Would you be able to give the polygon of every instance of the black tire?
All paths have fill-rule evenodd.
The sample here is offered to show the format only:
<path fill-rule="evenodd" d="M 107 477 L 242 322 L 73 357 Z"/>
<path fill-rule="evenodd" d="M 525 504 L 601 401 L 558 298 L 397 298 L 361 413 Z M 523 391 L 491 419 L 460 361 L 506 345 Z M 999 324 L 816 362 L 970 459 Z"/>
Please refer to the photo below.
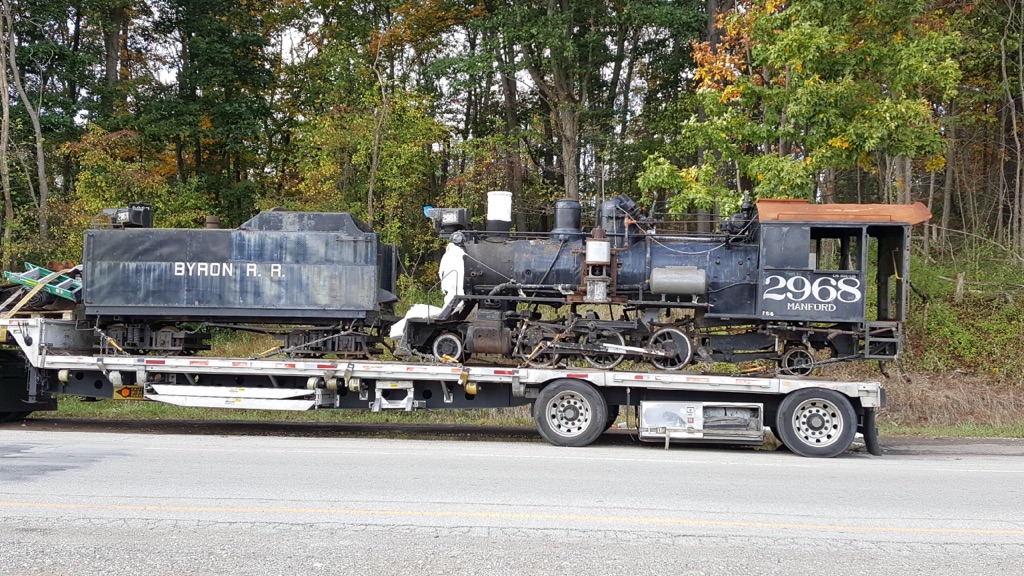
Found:
<path fill-rule="evenodd" d="M 881 456 L 882 452 L 878 436 L 877 421 L 876 423 L 877 408 L 866 408 L 864 412 L 863 423 L 860 430 L 863 435 L 867 452 L 872 455 L 877 456 Z"/>
<path fill-rule="evenodd" d="M 534 404 L 533 415 L 541 436 L 550 443 L 557 446 L 580 447 L 591 444 L 605 431 L 604 427 L 608 419 L 608 407 L 603 395 L 592 386 L 582 381 L 569 379 L 560 379 L 552 382 L 541 390 Z"/>
<path fill-rule="evenodd" d="M 847 397 L 835 391 L 818 388 L 807 388 L 795 391 L 786 396 L 779 405 L 775 428 L 779 435 L 781 442 L 793 453 L 807 457 L 834 457 L 846 451 L 854 440 L 857 429 L 857 418 L 853 407 Z"/>
<path fill-rule="evenodd" d="M 620 413 L 620 406 L 616 405 L 607 407 L 608 413 L 605 424 L 604 431 L 608 431 L 616 422 Z"/>
<path fill-rule="evenodd" d="M 16 422 L 23 420 L 33 413 L 30 411 L 25 412 L 8 412 L 0 413 L 0 423 Z"/>

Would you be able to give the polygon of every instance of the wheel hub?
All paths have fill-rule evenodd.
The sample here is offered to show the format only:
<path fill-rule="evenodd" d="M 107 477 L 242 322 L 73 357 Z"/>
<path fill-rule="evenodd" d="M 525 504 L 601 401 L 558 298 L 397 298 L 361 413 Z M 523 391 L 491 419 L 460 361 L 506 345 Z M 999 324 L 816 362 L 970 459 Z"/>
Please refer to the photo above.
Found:
<path fill-rule="evenodd" d="M 841 437 L 844 429 L 844 424 L 838 408 L 829 402 L 821 399 L 815 399 L 806 401 L 796 408 L 793 414 L 793 429 L 804 443 L 809 445 L 824 446 L 834 443 Z"/>
<path fill-rule="evenodd" d="M 548 421 L 553 431 L 562 436 L 570 437 L 577 436 L 585 432 L 590 423 L 592 416 L 590 403 L 585 398 L 574 393 L 566 393 L 552 399 L 547 405 Z"/>
<path fill-rule="evenodd" d="M 814 431 L 818 431 L 825 427 L 825 419 L 821 415 L 817 414 L 813 414 L 807 418 L 807 426 Z"/>
<path fill-rule="evenodd" d="M 580 415 L 579 411 L 573 406 L 568 406 L 562 409 L 561 414 L 562 419 L 572 422 L 576 421 Z"/>

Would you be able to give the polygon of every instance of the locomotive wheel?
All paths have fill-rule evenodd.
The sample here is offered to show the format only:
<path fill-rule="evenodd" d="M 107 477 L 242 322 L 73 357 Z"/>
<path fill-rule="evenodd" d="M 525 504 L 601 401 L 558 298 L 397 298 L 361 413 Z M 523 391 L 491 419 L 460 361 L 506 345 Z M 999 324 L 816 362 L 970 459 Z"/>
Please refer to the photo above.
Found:
<path fill-rule="evenodd" d="M 693 355 L 693 348 L 691 340 L 680 330 L 672 328 L 664 328 L 654 333 L 648 343 L 648 347 L 667 352 L 669 355 L 650 358 L 651 363 L 660 370 L 678 370 L 689 364 Z"/>
<path fill-rule="evenodd" d="M 458 361 L 462 361 L 463 351 L 463 342 L 459 335 L 452 333 L 443 333 L 437 337 L 434 341 L 432 349 L 434 357 L 438 360 L 445 361 L 446 357 Z"/>
<path fill-rule="evenodd" d="M 527 360 L 528 366 L 539 368 L 549 368 L 557 366 L 561 359 L 560 355 L 555 351 L 544 348 L 545 342 L 552 343 L 557 334 L 553 329 L 542 327 L 531 327 L 527 331 L 520 346 L 520 356 Z M 542 347 L 537 350 L 538 346 Z"/>
<path fill-rule="evenodd" d="M 779 361 L 779 372 L 784 375 L 795 376 L 808 376 L 813 373 L 815 366 L 815 360 L 813 355 L 808 348 L 801 346 L 797 346 L 786 350 Z"/>
<path fill-rule="evenodd" d="M 604 370 L 609 370 L 615 367 L 623 361 L 625 357 L 625 353 L 605 352 L 598 352 L 584 355 L 584 359 L 593 367 Z M 608 344 L 621 346 L 625 346 L 625 340 L 621 334 L 617 332 L 607 331 L 602 334 L 590 333 L 584 337 L 583 343 L 587 345 L 595 345 Z"/>
<path fill-rule="evenodd" d="M 807 457 L 834 457 L 846 451 L 852 443 L 856 433 L 857 419 L 853 406 L 845 396 L 835 391 L 817 388 L 807 388 L 792 392 L 783 399 L 777 412 L 775 430 L 780 436 L 781 442 L 793 453 Z"/>
<path fill-rule="evenodd" d="M 569 379 L 558 379 L 543 388 L 535 401 L 533 413 L 540 434 L 550 443 L 557 446 L 579 447 L 589 445 L 606 430 L 605 425 L 608 419 L 608 407 L 603 395 L 592 386 L 582 381 Z"/>

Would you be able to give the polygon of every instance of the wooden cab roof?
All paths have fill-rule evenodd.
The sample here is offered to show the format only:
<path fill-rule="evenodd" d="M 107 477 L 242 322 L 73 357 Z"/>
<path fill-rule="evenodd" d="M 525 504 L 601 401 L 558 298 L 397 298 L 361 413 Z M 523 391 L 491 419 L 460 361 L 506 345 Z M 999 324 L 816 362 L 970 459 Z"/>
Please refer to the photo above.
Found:
<path fill-rule="evenodd" d="M 914 225 L 931 219 L 931 213 L 923 203 L 919 202 L 910 205 L 898 204 L 813 204 L 804 199 L 759 199 L 756 204 L 760 222 L 808 222 L 901 224 Z"/>

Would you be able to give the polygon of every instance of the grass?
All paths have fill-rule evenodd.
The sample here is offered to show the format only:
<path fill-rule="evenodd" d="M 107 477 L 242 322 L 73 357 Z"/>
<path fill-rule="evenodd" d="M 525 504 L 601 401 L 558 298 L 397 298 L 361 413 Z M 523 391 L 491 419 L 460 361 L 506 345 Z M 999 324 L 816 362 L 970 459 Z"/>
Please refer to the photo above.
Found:
<path fill-rule="evenodd" d="M 174 406 L 158 402 L 111 400 L 89 401 L 73 396 L 60 397 L 58 411 L 35 413 L 35 417 L 48 417 L 117 420 L 183 420 L 206 421 L 253 421 L 328 423 L 348 422 L 377 423 L 487 425 L 498 426 L 533 426 L 527 407 L 500 409 L 468 409 L 422 410 L 411 412 L 371 412 L 367 410 L 318 410 L 298 412 L 288 411 L 215 409 Z"/>
<path fill-rule="evenodd" d="M 901 426 L 883 421 L 879 426 L 880 434 L 890 436 L 919 436 L 942 437 L 977 438 L 1024 438 L 1024 423 L 1005 425 L 973 424 L 964 424 L 952 426 L 933 425 Z"/>

